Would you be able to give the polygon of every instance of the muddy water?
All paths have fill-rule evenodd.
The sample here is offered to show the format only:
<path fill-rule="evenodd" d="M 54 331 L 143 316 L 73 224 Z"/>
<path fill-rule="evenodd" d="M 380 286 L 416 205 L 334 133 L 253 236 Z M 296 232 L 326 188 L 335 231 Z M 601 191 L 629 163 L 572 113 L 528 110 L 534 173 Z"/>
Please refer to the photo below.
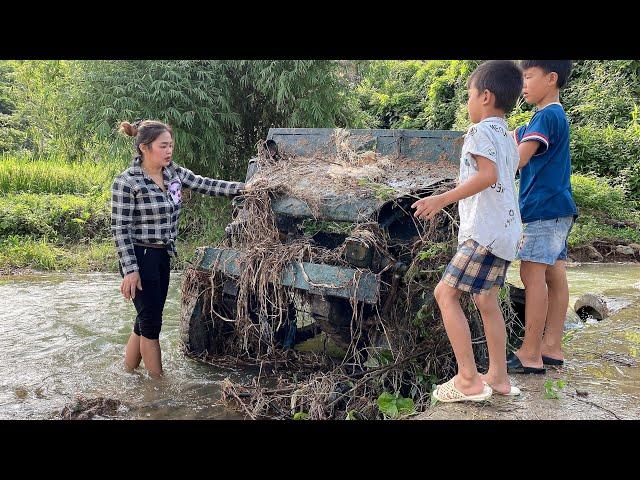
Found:
<path fill-rule="evenodd" d="M 132 304 L 123 300 L 118 289 L 120 276 L 108 274 L 64 275 L 41 275 L 0 277 L 0 419 L 51 418 L 77 396 L 116 398 L 124 403 L 118 414 L 119 418 L 165 419 L 240 418 L 239 414 L 216 404 L 220 395 L 219 382 L 227 376 L 237 380 L 246 379 L 252 372 L 222 370 L 184 358 L 179 348 L 179 276 L 172 276 L 161 339 L 166 378 L 160 382 L 150 379 L 143 373 L 126 374 L 122 369 L 123 351 L 131 329 L 134 312 Z M 640 265 L 581 265 L 568 269 L 572 305 L 580 294 L 589 291 L 604 292 L 634 302 L 632 306 L 597 324 L 583 324 L 574 316 L 569 316 L 565 368 L 550 373 L 544 378 L 513 378 L 524 392 L 520 400 L 496 398 L 481 406 L 439 405 L 422 414 L 422 418 L 629 418 L 640 418 L 640 368 L 628 365 L 640 359 Z M 550 378 L 567 381 L 557 400 L 544 399 L 544 382 Z"/>
<path fill-rule="evenodd" d="M 547 375 L 510 375 L 512 382 L 520 387 L 522 394 L 519 398 L 495 396 L 481 404 L 440 404 L 416 417 L 423 419 L 640 419 L 640 265 L 582 265 L 568 268 L 571 308 L 580 295 L 587 292 L 597 292 L 619 299 L 619 303 L 628 306 L 614 315 L 599 322 L 594 319 L 583 324 L 571 310 L 565 325 L 565 338 L 564 342 L 565 364 L 562 368 L 548 368 Z M 512 282 L 517 276 L 517 270 L 509 271 Z"/>
<path fill-rule="evenodd" d="M 122 418 L 180 419 L 203 418 L 238 418 L 236 414 L 213 404 L 220 397 L 218 382 L 226 376 L 241 375 L 197 363 L 184 357 L 179 349 L 179 277 L 172 276 L 160 342 L 167 376 L 158 383 L 143 373 L 126 374 L 122 368 L 124 347 L 131 331 L 135 310 L 132 304 L 124 301 L 119 292 L 120 276 L 111 274 L 47 275 L 0 277 L 0 419 L 47 418 L 74 400 L 75 396 L 116 398 L 124 403 L 117 415 Z"/>

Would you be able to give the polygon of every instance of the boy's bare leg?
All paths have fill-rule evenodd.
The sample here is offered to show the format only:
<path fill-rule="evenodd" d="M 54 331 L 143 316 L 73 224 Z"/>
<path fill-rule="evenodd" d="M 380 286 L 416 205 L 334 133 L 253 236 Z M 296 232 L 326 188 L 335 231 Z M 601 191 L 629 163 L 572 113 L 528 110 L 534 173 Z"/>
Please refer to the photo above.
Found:
<path fill-rule="evenodd" d="M 125 369 L 128 373 L 132 373 L 140 364 L 142 358 L 140 350 L 140 336 L 132 332 L 127 343 L 125 351 Z"/>
<path fill-rule="evenodd" d="M 149 339 L 143 336 L 140 336 L 140 349 L 145 366 L 151 377 L 156 378 L 162 377 L 161 351 L 158 339 Z"/>
<path fill-rule="evenodd" d="M 434 294 L 442 315 L 444 325 L 455 355 L 458 367 L 458 372 L 454 379 L 454 386 L 465 395 L 475 395 L 483 392 L 484 386 L 476 367 L 471 341 L 471 335 L 468 322 L 460 305 L 459 301 L 462 292 L 440 281 L 434 290 Z"/>
<path fill-rule="evenodd" d="M 516 355 L 524 366 L 535 368 L 544 368 L 541 355 L 542 339 L 547 316 L 548 304 L 548 298 L 545 273 L 548 265 L 534 262 L 522 261 L 520 268 L 520 275 L 525 288 L 525 332 L 523 342 Z"/>
<path fill-rule="evenodd" d="M 473 295 L 474 301 L 481 314 L 483 324 L 489 353 L 489 368 L 486 374 L 482 375 L 483 380 L 491 386 L 498 393 L 506 394 L 510 392 L 511 387 L 506 365 L 506 330 L 504 318 L 500 309 L 497 298 L 499 287 L 495 286 L 488 292 Z"/>
<path fill-rule="evenodd" d="M 542 342 L 541 353 L 551 358 L 563 361 L 562 344 L 563 331 L 569 302 L 569 291 L 566 273 L 566 265 L 564 260 L 558 260 L 554 265 L 547 268 L 546 273 L 546 282 L 548 289 L 548 307 L 546 325 Z"/>

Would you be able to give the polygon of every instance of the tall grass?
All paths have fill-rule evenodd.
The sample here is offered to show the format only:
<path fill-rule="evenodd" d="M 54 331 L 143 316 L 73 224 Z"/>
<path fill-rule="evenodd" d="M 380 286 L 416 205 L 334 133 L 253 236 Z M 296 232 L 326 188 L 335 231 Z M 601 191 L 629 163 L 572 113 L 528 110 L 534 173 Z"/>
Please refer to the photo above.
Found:
<path fill-rule="evenodd" d="M 0 238 L 0 271 L 27 268 L 39 270 L 55 270 L 79 272 L 92 271 L 103 271 L 118 272 L 118 257 L 112 242 L 104 240 L 96 241 L 85 244 L 75 244 L 62 247 L 43 239 L 37 239 L 19 236 L 10 236 L 5 238 Z"/>
<path fill-rule="evenodd" d="M 579 216 L 571 232 L 568 241 L 570 248 L 591 243 L 595 240 L 612 241 L 640 242 L 640 231 L 632 225 L 640 222 L 640 213 L 637 209 L 637 203 L 621 186 L 612 184 L 611 180 L 593 175 L 575 174 L 571 176 L 571 181 L 574 198 L 579 209 Z M 604 223 L 603 219 L 633 222 L 628 226 L 614 226 Z"/>
<path fill-rule="evenodd" d="M 37 194 L 27 193 L 10 193 L 0 196 L 0 236 L 17 235 L 26 235 L 36 237 L 46 237 L 52 240 L 64 242 L 75 242 L 90 238 L 109 238 L 110 213 L 109 202 L 105 196 L 57 194 L 41 193 Z"/>
<path fill-rule="evenodd" d="M 25 154 L 1 153 L 0 158 L 0 193 L 19 193 L 17 192 L 68 194 L 99 194 L 109 189 L 114 177 L 126 168 L 126 163 L 118 161 L 108 162 L 99 162 L 87 161 L 70 163 L 62 157 L 52 157 L 40 158 Z"/>
<path fill-rule="evenodd" d="M 573 174 L 571 177 L 571 183 L 575 201 L 581 211 L 598 211 L 605 212 L 608 217 L 620 220 L 625 220 L 640 221 L 640 216 L 637 210 L 638 206 L 637 202 L 631 197 L 625 191 L 620 185 L 612 185 L 611 180 L 593 175 Z"/>
<path fill-rule="evenodd" d="M 128 162 L 68 162 L 62 157 L 51 156 L 35 158 L 27 154 L 6 154 L 0 154 L 0 271 L 18 268 L 31 268 L 41 270 L 89 271 L 94 270 L 117 271 L 117 253 L 109 232 L 110 216 L 110 187 L 114 177 L 126 168 Z M 224 235 L 224 227 L 232 216 L 228 198 L 207 197 L 185 191 L 178 245 L 180 256 L 173 263 L 173 269 L 184 268 L 197 246 L 216 244 Z"/>

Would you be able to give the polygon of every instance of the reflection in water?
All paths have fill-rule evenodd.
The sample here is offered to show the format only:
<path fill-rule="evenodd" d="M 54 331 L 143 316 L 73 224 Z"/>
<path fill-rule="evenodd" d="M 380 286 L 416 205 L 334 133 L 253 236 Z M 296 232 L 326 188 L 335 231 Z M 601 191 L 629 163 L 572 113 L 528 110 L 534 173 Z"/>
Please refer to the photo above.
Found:
<path fill-rule="evenodd" d="M 124 347 L 132 328 L 135 309 L 131 303 L 124 301 L 119 292 L 120 276 L 111 274 L 44 274 L 28 276 L 0 277 L 0 418 L 49 418 L 77 396 L 118 398 L 131 408 L 122 412 L 122 418 L 242 418 L 239 414 L 215 405 L 220 395 L 219 382 L 227 376 L 240 380 L 251 373 L 225 371 L 184 358 L 179 347 L 179 276 L 173 274 L 160 338 L 166 375 L 162 381 L 150 380 L 141 369 L 131 375 L 122 370 Z M 640 368 L 624 365 L 624 356 L 637 359 L 640 346 L 640 265 L 582 265 L 568 269 L 572 306 L 579 296 L 587 291 L 602 292 L 635 301 L 634 305 L 595 325 L 582 325 L 571 312 L 568 321 L 582 327 L 566 338 L 567 363 L 562 374 L 577 385 L 589 386 L 593 398 L 603 397 L 598 401 L 628 406 L 630 412 L 638 409 L 640 388 Z M 518 284 L 517 268 L 509 271 L 509 281 Z M 523 382 L 544 382 L 541 378 Z"/>
<path fill-rule="evenodd" d="M 107 274 L 44 275 L 3 278 L 0 282 L 0 378 L 0 418 L 47 418 L 52 412 L 60 409 L 77 395 L 116 398 L 133 407 L 128 414 L 128 418 L 225 418 L 236 415 L 212 404 L 219 399 L 218 382 L 229 374 L 185 358 L 179 350 L 179 277 L 173 275 L 165 312 L 161 341 L 166 377 L 160 381 L 149 379 L 142 368 L 136 373 L 128 374 L 122 370 L 124 347 L 131 331 L 135 310 L 132 304 L 124 300 L 119 293 L 120 276 Z"/>

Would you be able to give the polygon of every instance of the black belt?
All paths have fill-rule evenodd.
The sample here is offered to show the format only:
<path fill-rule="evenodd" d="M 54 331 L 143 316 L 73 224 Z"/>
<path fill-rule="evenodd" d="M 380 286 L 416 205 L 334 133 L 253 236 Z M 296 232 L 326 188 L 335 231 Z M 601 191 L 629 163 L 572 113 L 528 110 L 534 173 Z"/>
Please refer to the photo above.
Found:
<path fill-rule="evenodd" d="M 165 249 L 167 249 L 167 246 L 163 244 L 151 244 L 141 243 L 137 242 L 139 243 L 134 243 L 135 246 L 138 246 L 146 248 Z"/>

